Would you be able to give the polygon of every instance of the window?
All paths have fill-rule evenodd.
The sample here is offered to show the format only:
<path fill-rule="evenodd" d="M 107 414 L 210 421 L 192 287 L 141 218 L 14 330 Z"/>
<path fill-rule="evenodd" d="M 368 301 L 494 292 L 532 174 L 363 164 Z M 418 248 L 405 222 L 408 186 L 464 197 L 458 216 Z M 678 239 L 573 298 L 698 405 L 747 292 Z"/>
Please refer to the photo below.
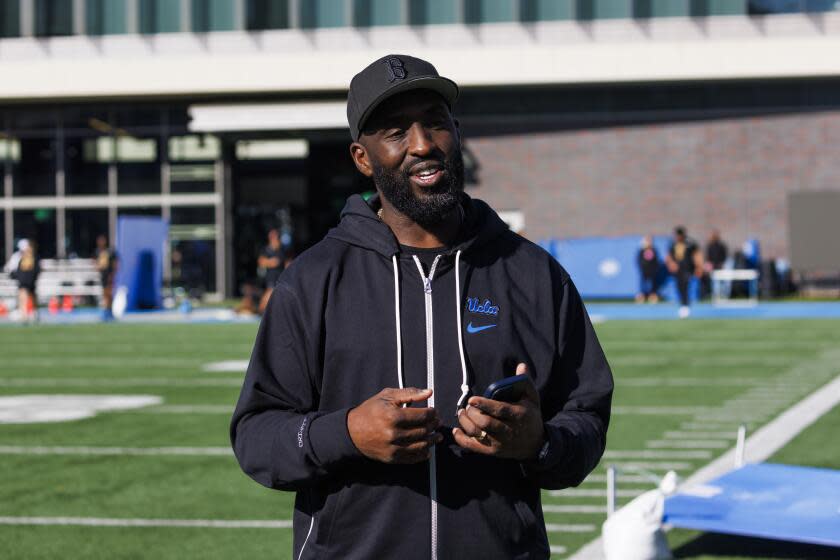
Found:
<path fill-rule="evenodd" d="M 86 10 L 86 28 L 87 34 L 92 35 L 123 34 L 127 32 L 126 19 L 126 0 L 86 0 L 85 4 Z"/>
<path fill-rule="evenodd" d="M 457 2 L 453 2 L 449 0 L 409 0 L 409 20 L 412 25 L 439 24 L 451 24 L 459 22 L 460 19 L 458 11 Z"/>
<path fill-rule="evenodd" d="M 12 166 L 13 182 L 13 195 L 18 196 L 45 196 L 54 195 L 56 191 L 55 177 L 56 173 L 56 160 L 57 146 L 56 137 L 46 137 L 20 138 L 20 158 L 18 164 Z"/>
<path fill-rule="evenodd" d="M 139 29 L 141 33 L 147 34 L 177 32 L 181 30 L 181 25 L 180 2 L 169 0 L 139 0 Z"/>
<path fill-rule="evenodd" d="M 300 7 L 301 27 L 306 28 L 316 28 L 337 27 L 346 26 L 348 23 L 348 17 L 345 0 L 308 0 L 305 2 L 301 2 Z"/>
<path fill-rule="evenodd" d="M 223 31 L 234 30 L 234 0 L 192 0 L 192 30 L 198 32 Z"/>
<path fill-rule="evenodd" d="M 73 31 L 73 0 L 35 0 L 35 36 L 54 36 L 71 35 Z"/>
<path fill-rule="evenodd" d="M 199 295 L 216 290 L 216 250 L 215 208 L 211 205 L 201 207 L 172 207 L 171 212 L 170 229 L 172 284 L 186 289 L 191 294 Z"/>
<path fill-rule="evenodd" d="M 520 20 L 527 22 L 559 20 L 566 20 L 574 18 L 574 4 L 573 0 L 521 0 L 520 5 Z"/>
<path fill-rule="evenodd" d="M 0 0 L 0 38 L 7 37 L 16 37 L 20 35 L 20 21 L 19 0 Z"/>
<path fill-rule="evenodd" d="M 368 26 L 376 26 L 399 25 L 403 23 L 402 2 L 396 2 L 392 0 L 356 0 L 354 3 L 354 21 L 355 25 L 363 27 Z"/>
<path fill-rule="evenodd" d="M 65 239 L 66 249 L 65 253 L 69 257 L 89 258 L 94 256 L 97 235 L 108 235 L 109 230 L 108 215 L 108 209 L 67 209 L 65 213 L 66 234 Z"/>
<path fill-rule="evenodd" d="M 464 18 L 467 23 L 477 23 L 500 22 L 513 21 L 515 17 L 514 8 L 514 3 L 508 0 L 464 0 Z"/>
<path fill-rule="evenodd" d="M 578 19 L 589 20 L 596 19 L 627 18 L 631 17 L 631 0 L 577 0 L 577 9 Z"/>
<path fill-rule="evenodd" d="M 634 0 L 633 5 L 634 17 L 639 18 L 662 17 L 689 16 L 689 0 Z"/>
<path fill-rule="evenodd" d="M 26 238 L 35 244 L 37 258 L 56 258 L 56 213 L 54 208 L 45 207 L 32 210 L 17 210 L 13 213 L 14 235 L 15 240 Z"/>
<path fill-rule="evenodd" d="M 248 30 L 284 29 L 289 27 L 289 9 L 288 0 L 248 0 L 246 8 L 246 26 Z"/>
<path fill-rule="evenodd" d="M 217 137 L 207 135 L 190 135 L 186 136 L 171 137 L 168 144 L 170 167 L 170 188 L 172 193 L 186 193 L 215 192 L 215 162 L 221 155 L 221 144 Z"/>

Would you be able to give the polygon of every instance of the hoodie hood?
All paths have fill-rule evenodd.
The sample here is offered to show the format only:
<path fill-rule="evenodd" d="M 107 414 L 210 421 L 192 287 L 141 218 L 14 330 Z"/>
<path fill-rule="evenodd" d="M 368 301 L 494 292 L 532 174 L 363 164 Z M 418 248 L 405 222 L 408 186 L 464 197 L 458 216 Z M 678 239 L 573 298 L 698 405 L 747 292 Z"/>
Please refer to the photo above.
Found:
<path fill-rule="evenodd" d="M 394 255 L 400 253 L 399 243 L 390 228 L 378 218 L 377 211 L 381 206 L 379 195 L 375 195 L 367 202 L 359 194 L 349 197 L 341 213 L 340 223 L 328 232 L 327 237 L 377 252 L 384 257 L 389 259 Z M 488 205 L 481 200 L 473 199 L 465 193 L 461 193 L 461 205 L 464 211 L 465 220 L 457 241 L 445 254 L 453 254 L 459 251 L 464 252 L 487 244 L 506 231 L 508 227 Z"/>

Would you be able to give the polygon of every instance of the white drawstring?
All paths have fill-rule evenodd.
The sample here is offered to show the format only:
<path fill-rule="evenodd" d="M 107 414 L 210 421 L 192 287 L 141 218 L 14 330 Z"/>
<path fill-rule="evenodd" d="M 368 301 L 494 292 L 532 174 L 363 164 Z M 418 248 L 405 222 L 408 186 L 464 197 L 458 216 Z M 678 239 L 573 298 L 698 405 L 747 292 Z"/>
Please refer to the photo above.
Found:
<path fill-rule="evenodd" d="M 455 278 L 457 329 L 459 352 L 462 374 L 461 394 L 457 402 L 458 410 L 463 407 L 470 390 L 468 383 L 468 378 L 463 341 L 462 319 L 461 310 L 460 265 L 461 250 L 457 250 L 455 261 Z M 399 268 L 397 255 L 392 255 L 392 260 L 394 272 L 394 298 L 396 333 L 398 383 L 400 388 L 404 388 L 404 381 L 402 363 L 402 353 L 400 307 L 399 274 Z M 429 280 L 434 273 L 434 267 L 430 272 Z M 415 258 L 419 268 L 420 262 Z M 422 268 L 420 269 L 422 278 Z"/>
<path fill-rule="evenodd" d="M 460 281 L 459 266 L 461 250 L 457 250 L 455 261 L 455 282 L 456 296 L 457 326 L 457 331 L 462 374 L 461 395 L 458 400 L 456 407 L 456 415 L 458 409 L 465 405 L 465 401 L 469 393 L 468 377 L 465 359 L 465 354 L 463 344 L 462 318 L 461 315 L 461 298 Z"/>
<path fill-rule="evenodd" d="M 392 258 L 394 273 L 394 287 L 396 330 L 397 365 L 399 389 L 404 389 L 404 380 L 402 368 L 402 355 L 401 332 L 400 307 L 399 276 L 399 268 L 396 253 Z"/>

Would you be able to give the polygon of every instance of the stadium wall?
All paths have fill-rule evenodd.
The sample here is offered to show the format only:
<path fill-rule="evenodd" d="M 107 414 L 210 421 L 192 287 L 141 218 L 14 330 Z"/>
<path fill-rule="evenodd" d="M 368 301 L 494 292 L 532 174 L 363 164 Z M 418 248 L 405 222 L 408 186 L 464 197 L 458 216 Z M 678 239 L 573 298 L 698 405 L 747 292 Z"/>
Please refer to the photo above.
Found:
<path fill-rule="evenodd" d="M 840 111 L 736 118 L 707 121 L 654 124 L 471 138 L 466 142 L 478 163 L 478 185 L 470 188 L 471 195 L 484 199 L 498 209 L 523 211 L 526 236 L 535 240 L 551 237 L 610 236 L 669 233 L 675 224 L 684 224 L 693 237 L 704 241 L 712 229 L 719 229 L 730 248 L 738 247 L 749 237 L 759 238 L 764 257 L 789 257 L 787 194 L 799 190 L 840 190 L 840 163 L 836 151 L 840 141 Z"/>

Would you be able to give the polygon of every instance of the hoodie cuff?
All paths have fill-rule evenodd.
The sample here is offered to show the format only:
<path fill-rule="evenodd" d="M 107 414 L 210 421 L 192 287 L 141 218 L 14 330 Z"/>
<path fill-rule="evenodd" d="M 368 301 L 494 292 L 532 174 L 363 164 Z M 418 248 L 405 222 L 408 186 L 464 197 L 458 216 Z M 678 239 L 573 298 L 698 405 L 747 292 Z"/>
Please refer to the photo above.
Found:
<path fill-rule="evenodd" d="M 328 468 L 332 465 L 348 458 L 360 457 L 361 454 L 353 443 L 347 427 L 347 415 L 350 409 L 346 408 L 318 416 L 312 420 L 308 432 L 309 442 L 313 452 L 319 463 L 323 468 Z"/>
<path fill-rule="evenodd" d="M 521 463 L 526 472 L 534 473 L 534 474 L 546 471 L 555 467 L 564 460 L 565 447 L 566 447 L 562 431 L 547 424 L 544 427 L 545 441 L 538 454 L 537 458 Z"/>

